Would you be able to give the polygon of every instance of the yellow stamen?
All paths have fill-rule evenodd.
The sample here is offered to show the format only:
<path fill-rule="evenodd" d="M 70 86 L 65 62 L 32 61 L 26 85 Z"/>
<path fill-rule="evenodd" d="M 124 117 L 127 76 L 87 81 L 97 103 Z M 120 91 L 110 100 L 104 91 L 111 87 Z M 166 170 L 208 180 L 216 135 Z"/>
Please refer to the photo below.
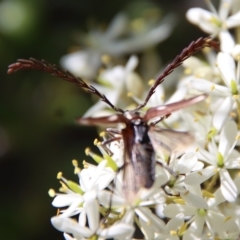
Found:
<path fill-rule="evenodd" d="M 54 189 L 49 189 L 48 193 L 50 197 L 55 197 L 56 193 Z"/>
<path fill-rule="evenodd" d="M 89 167 L 88 161 L 87 163 L 86 160 L 83 160 L 82 165 L 83 163 L 83 166 L 85 169 Z"/>
<path fill-rule="evenodd" d="M 73 158 L 72 163 L 74 167 L 78 167 L 78 161 L 74 159 Z"/>
<path fill-rule="evenodd" d="M 104 131 L 103 131 L 98 135 L 103 138 L 104 137 L 106 136 L 106 132 Z"/>
<path fill-rule="evenodd" d="M 178 204 L 185 205 L 185 203 L 186 203 L 184 199 L 183 199 L 177 198 L 179 199 L 173 199 L 173 203 L 174 202 Z"/>
<path fill-rule="evenodd" d="M 81 168 L 77 167 L 75 167 L 74 172 L 74 174 L 77 174 L 81 172 Z"/>
<path fill-rule="evenodd" d="M 226 222 L 232 219 L 232 218 L 233 217 L 229 216 L 225 218 L 224 221 L 225 222 Z"/>
<path fill-rule="evenodd" d="M 95 139 L 93 143 L 95 146 L 98 144 L 98 139 Z"/>
<path fill-rule="evenodd" d="M 198 122 L 199 120 L 200 119 L 196 117 L 194 120 L 194 122 Z"/>
<path fill-rule="evenodd" d="M 101 59 L 102 63 L 107 65 L 108 64 L 111 62 L 111 57 L 109 55 L 105 54 L 101 56 Z"/>
<path fill-rule="evenodd" d="M 90 148 L 86 148 L 85 150 L 85 154 L 88 156 L 89 156 L 90 150 Z"/>
<path fill-rule="evenodd" d="M 59 172 L 57 175 L 57 179 L 61 179 L 62 177 L 62 172 Z"/>
<path fill-rule="evenodd" d="M 62 185 L 59 190 L 61 192 L 65 192 L 63 193 L 67 192 L 68 188 L 66 184 L 64 182 L 60 181 L 61 186 Z"/>
<path fill-rule="evenodd" d="M 230 112 L 230 116 L 233 118 L 236 118 L 237 116 L 238 115 L 234 112 Z"/>
<path fill-rule="evenodd" d="M 144 21 L 143 18 L 134 18 L 136 19 L 132 20 L 130 24 L 133 29 L 139 31 L 144 28 L 145 23 L 145 19 Z"/>
<path fill-rule="evenodd" d="M 184 74 L 189 75 L 193 72 L 192 71 L 190 68 L 186 68 L 184 71 Z"/>
<path fill-rule="evenodd" d="M 132 97 L 133 95 L 133 93 L 132 92 L 128 92 L 127 95 L 127 97 Z"/>
<path fill-rule="evenodd" d="M 74 167 L 74 174 L 78 174 L 81 170 L 82 169 L 78 167 L 78 161 L 74 159 L 73 161 L 72 159 L 72 163 Z"/>
<path fill-rule="evenodd" d="M 202 190 L 203 197 L 204 196 L 210 198 L 215 198 L 215 195 L 208 191 L 204 190 Z"/>
<path fill-rule="evenodd" d="M 171 236 L 177 236 L 177 231 L 175 230 L 171 230 L 170 233 Z"/>
<path fill-rule="evenodd" d="M 155 80 L 154 79 L 150 79 L 148 82 L 148 85 L 151 86 L 155 83 Z"/>
<path fill-rule="evenodd" d="M 188 226 L 188 223 L 184 223 L 180 228 L 178 232 L 179 237 L 180 236 L 184 236 L 183 235 L 185 232 Z"/>

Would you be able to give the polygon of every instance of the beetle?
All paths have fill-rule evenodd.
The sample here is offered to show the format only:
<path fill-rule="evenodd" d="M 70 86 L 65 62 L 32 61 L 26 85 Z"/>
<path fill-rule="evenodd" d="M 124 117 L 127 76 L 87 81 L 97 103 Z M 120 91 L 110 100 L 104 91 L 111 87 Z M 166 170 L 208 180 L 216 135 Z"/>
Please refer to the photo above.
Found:
<path fill-rule="evenodd" d="M 117 113 L 109 116 L 94 118 L 89 117 L 85 118 L 78 118 L 77 123 L 84 125 L 90 125 L 94 126 L 103 125 L 109 125 L 122 123 L 126 126 L 120 130 L 109 130 L 118 133 L 123 142 L 123 192 L 127 201 L 132 201 L 136 196 L 140 189 L 145 188 L 150 189 L 154 183 L 155 175 L 155 167 L 156 163 L 155 156 L 156 152 L 162 149 L 170 153 L 177 152 L 184 152 L 185 148 L 193 142 L 194 138 L 189 132 L 179 132 L 171 130 L 161 129 L 156 125 L 158 122 L 171 115 L 171 113 L 182 108 L 188 107 L 205 99 L 208 94 L 203 94 L 169 104 L 155 107 L 148 109 L 144 115 L 140 111 L 147 103 L 156 90 L 157 86 L 163 82 L 165 77 L 169 75 L 175 68 L 182 64 L 184 60 L 205 47 L 211 47 L 217 50 L 219 49 L 218 43 L 208 37 L 206 38 L 200 38 L 195 41 L 192 41 L 188 47 L 184 48 L 180 54 L 176 56 L 172 63 L 169 64 L 156 80 L 150 88 L 143 103 L 138 105 L 134 110 L 124 110 L 115 106 L 108 100 L 106 96 L 102 94 L 93 86 L 88 84 L 82 79 L 71 74 L 70 72 L 63 70 L 55 65 L 50 64 L 44 60 L 39 61 L 33 58 L 28 59 L 20 59 L 15 63 L 9 65 L 8 73 L 10 74 L 22 69 L 35 69 L 46 72 L 70 82 L 77 84 L 81 88 L 92 94 L 97 96 Z M 171 144 L 166 143 L 163 139 L 167 139 Z M 112 138 L 111 141 L 115 141 L 120 138 Z M 171 141 L 174 137 L 175 142 Z"/>

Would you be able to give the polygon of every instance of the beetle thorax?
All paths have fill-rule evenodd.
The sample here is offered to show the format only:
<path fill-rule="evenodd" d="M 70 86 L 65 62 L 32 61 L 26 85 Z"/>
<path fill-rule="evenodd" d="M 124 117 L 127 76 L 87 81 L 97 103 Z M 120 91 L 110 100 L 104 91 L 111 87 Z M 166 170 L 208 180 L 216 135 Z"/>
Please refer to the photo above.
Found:
<path fill-rule="evenodd" d="M 149 126 L 144 122 L 140 112 L 136 111 L 126 111 L 124 114 L 124 115 L 129 121 L 129 123 L 128 128 L 129 126 L 132 130 L 134 135 L 134 139 L 135 143 L 149 143 L 150 140 L 149 139 L 148 134 Z"/>
<path fill-rule="evenodd" d="M 125 110 L 124 115 L 127 119 L 131 121 L 135 121 L 136 123 L 139 122 L 139 123 L 142 122 L 142 117 L 140 112 L 138 111 L 126 111 Z"/>

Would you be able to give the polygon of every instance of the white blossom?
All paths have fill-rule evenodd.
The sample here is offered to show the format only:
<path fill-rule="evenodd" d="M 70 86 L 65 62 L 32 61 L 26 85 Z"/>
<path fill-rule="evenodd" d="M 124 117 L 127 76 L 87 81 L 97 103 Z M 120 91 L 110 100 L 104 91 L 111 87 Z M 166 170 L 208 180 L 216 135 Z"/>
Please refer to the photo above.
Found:
<path fill-rule="evenodd" d="M 133 239 L 136 226 L 142 232 L 142 238 L 159 240 L 226 239 L 238 239 L 240 235 L 240 207 L 238 196 L 240 192 L 240 154 L 239 150 L 240 102 L 239 96 L 240 86 L 239 47 L 233 35 L 228 30 L 240 25 L 240 12 L 231 14 L 232 0 L 222 0 L 218 12 L 208 0 L 211 12 L 198 8 L 190 9 L 187 13 L 187 18 L 213 37 L 218 36 L 220 41 L 221 50 L 218 54 L 208 51 L 205 55 L 204 61 L 195 56 L 184 62 L 184 75 L 182 71 L 176 72 L 174 77 L 179 81 L 174 86 L 174 90 L 169 94 L 166 85 L 159 85 L 154 94 L 139 114 L 143 114 L 149 108 L 178 101 L 203 93 L 210 94 L 204 101 L 165 117 L 158 125 L 159 128 L 190 132 L 181 134 L 182 139 L 175 139 L 175 134 L 166 142 L 163 136 L 159 135 L 155 142 L 151 142 L 155 152 L 154 160 L 155 167 L 153 187 L 147 189 L 143 187 L 136 193 L 129 197 L 124 190 L 126 178 L 125 164 L 134 164 L 135 170 L 139 159 L 133 159 L 126 163 L 124 157 L 124 142 L 121 131 L 125 127 L 118 123 L 115 129 L 108 129 L 103 137 L 103 143 L 97 140 L 93 141 L 100 151 L 99 155 L 87 149 L 85 153 L 95 161 L 96 165 L 84 162 L 81 170 L 74 161 L 75 172 L 78 176 L 79 182 L 75 183 L 59 175 L 61 186 L 60 193 L 55 193 L 52 189 L 49 194 L 54 197 L 52 206 L 62 209 L 51 220 L 54 227 L 62 232 L 65 240 L 96 239 Z M 120 14 L 114 20 L 105 32 L 94 30 L 88 36 L 89 47 L 64 59 L 63 64 L 77 75 L 84 74 L 90 78 L 96 75 L 97 83 L 90 83 L 109 99 L 112 104 L 123 109 L 131 110 L 143 101 L 148 89 L 144 87 L 143 79 L 136 68 L 139 60 L 137 56 L 132 55 L 124 66 L 107 65 L 105 69 L 99 72 L 100 59 L 105 52 L 111 57 L 142 50 L 146 47 L 154 45 L 168 36 L 170 23 L 165 23 L 160 26 L 148 27 L 146 31 L 139 35 L 123 40 L 118 39 L 124 31 L 128 21 L 125 16 Z M 109 111 L 104 102 L 99 101 L 88 110 L 84 117 L 93 117 L 111 115 L 113 110 Z M 164 147 L 171 149 L 177 141 L 183 144 L 191 134 L 192 143 L 180 153 L 169 150 L 169 155 L 165 156 Z M 92 58 L 96 59 L 90 64 Z M 151 80 L 149 86 L 155 81 Z"/>
<path fill-rule="evenodd" d="M 220 2 L 220 6 L 217 12 L 214 7 L 209 0 L 207 2 L 211 11 L 212 12 L 199 8 L 195 8 L 189 9 L 186 15 L 188 20 L 194 24 L 198 26 L 205 32 L 212 35 L 213 37 L 218 36 L 220 40 L 221 44 L 221 51 L 230 53 L 235 43 L 233 38 L 228 30 L 232 28 L 240 25 L 240 12 L 238 12 L 233 15 L 228 17 L 231 7 L 232 1 L 230 0 L 223 0 Z"/>
<path fill-rule="evenodd" d="M 166 17 L 166 19 L 161 22 L 154 25 L 150 22 L 144 19 L 146 28 L 139 32 L 134 35 L 132 32 L 126 37 L 124 37 L 130 24 L 130 21 L 124 13 L 120 13 L 116 15 L 105 32 L 101 30 L 97 29 L 91 29 L 86 36 L 81 38 L 83 45 L 86 45 L 86 49 L 69 54 L 61 58 L 61 63 L 66 69 L 70 71 L 74 74 L 78 76 L 87 78 L 91 79 L 95 77 L 99 68 L 101 65 L 101 60 L 102 56 L 106 54 L 112 56 L 121 56 L 142 51 L 150 47 L 154 46 L 167 38 L 172 30 L 172 23 L 171 16 Z"/>
<path fill-rule="evenodd" d="M 237 130 L 236 124 L 233 121 L 227 122 L 221 132 L 218 147 L 213 139 L 208 145 L 208 151 L 202 148 L 199 149 L 199 159 L 209 164 L 209 166 L 205 168 L 200 172 L 192 173 L 187 181 L 192 182 L 194 178 L 196 182 L 201 183 L 205 181 L 209 178 L 215 174 L 219 174 L 221 183 L 220 188 L 222 193 L 224 197 L 227 201 L 232 202 L 236 200 L 237 196 L 237 188 L 232 179 L 228 171 L 230 169 L 240 169 L 240 154 L 234 150 L 237 140 L 236 138 Z"/>
<path fill-rule="evenodd" d="M 193 77 L 191 82 L 191 86 L 201 91 L 207 92 L 213 95 L 213 109 L 214 113 L 213 122 L 213 126 L 218 130 L 220 130 L 224 124 L 229 118 L 229 115 L 233 108 L 235 101 L 238 101 L 239 97 L 239 93 L 240 87 L 239 83 L 240 79 L 239 74 L 237 71 L 236 65 L 231 55 L 227 53 L 220 52 L 217 56 L 217 66 L 219 70 L 222 79 L 225 85 L 213 83 L 204 79 L 200 78 Z"/>

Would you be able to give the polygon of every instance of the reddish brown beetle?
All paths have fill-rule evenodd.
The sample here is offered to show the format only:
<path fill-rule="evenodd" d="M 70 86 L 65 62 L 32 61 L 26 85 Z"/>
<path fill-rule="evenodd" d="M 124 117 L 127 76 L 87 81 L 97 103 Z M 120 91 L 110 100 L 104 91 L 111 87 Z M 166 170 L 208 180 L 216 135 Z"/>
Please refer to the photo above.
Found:
<path fill-rule="evenodd" d="M 15 63 L 10 65 L 8 71 L 9 74 L 22 69 L 35 69 L 43 71 L 59 77 L 65 80 L 76 84 L 83 89 L 97 96 L 118 113 L 110 116 L 95 118 L 80 118 L 76 120 L 79 124 L 96 126 L 101 125 L 108 125 L 124 123 L 126 127 L 119 131 L 124 147 L 124 152 L 123 156 L 124 164 L 123 168 L 124 170 L 123 189 L 126 199 L 130 200 L 134 198 L 141 188 L 149 188 L 153 185 L 155 177 L 155 152 L 160 148 L 167 150 L 170 153 L 176 151 L 181 151 L 193 141 L 192 135 L 187 132 L 179 132 L 161 129 L 155 125 L 176 110 L 190 106 L 203 100 L 208 96 L 205 94 L 199 95 L 185 100 L 157 107 L 151 108 L 142 116 L 139 110 L 145 106 L 150 98 L 154 93 L 157 86 L 163 82 L 164 78 L 168 75 L 186 59 L 198 51 L 206 47 L 212 47 L 218 50 L 218 43 L 209 38 L 200 38 L 196 41 L 191 42 L 189 46 L 182 51 L 180 55 L 176 56 L 172 63 L 168 65 L 149 90 L 147 95 L 143 103 L 139 105 L 133 110 L 125 111 L 115 106 L 108 100 L 106 96 L 102 94 L 94 87 L 84 82 L 81 78 L 73 76 L 71 73 L 63 70 L 55 65 L 52 65 L 43 60 L 41 61 L 31 58 L 28 60 L 20 59 Z M 169 139 L 174 138 L 178 140 L 170 146 L 160 139 L 162 138 Z"/>

